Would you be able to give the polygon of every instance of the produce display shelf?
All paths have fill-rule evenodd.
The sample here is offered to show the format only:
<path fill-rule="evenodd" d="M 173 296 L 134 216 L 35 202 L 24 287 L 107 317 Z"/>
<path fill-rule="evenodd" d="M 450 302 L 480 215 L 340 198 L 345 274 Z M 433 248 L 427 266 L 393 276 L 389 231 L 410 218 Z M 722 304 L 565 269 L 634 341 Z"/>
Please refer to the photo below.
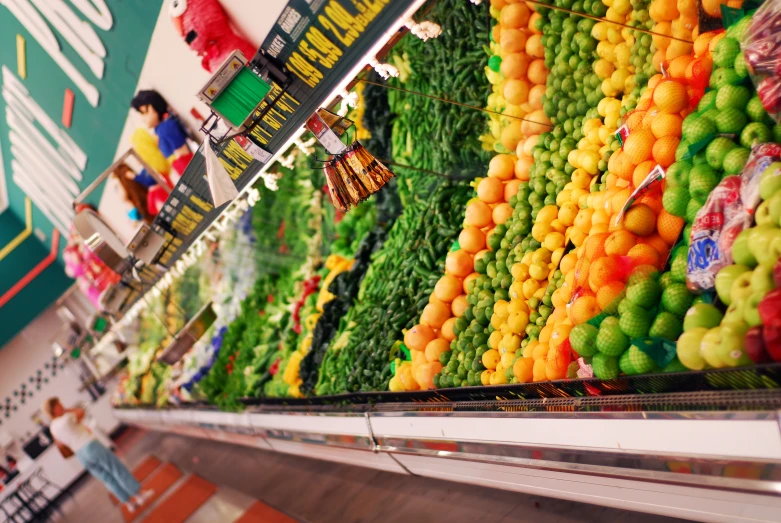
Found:
<path fill-rule="evenodd" d="M 115 409 L 115 414 L 122 422 L 156 430 L 400 473 L 435 478 L 702 521 L 778 521 L 781 513 L 781 389 L 693 392 L 572 398 L 554 398 L 426 403 L 379 403 L 283 406 L 269 405 L 249 407 L 242 413 L 221 412 L 202 405 L 156 410 L 141 407 Z"/>

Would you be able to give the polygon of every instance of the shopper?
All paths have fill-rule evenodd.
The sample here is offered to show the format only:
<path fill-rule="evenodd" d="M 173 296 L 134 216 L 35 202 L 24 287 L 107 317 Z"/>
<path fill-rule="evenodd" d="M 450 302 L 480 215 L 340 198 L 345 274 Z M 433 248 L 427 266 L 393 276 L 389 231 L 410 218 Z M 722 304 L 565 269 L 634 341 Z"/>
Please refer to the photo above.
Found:
<path fill-rule="evenodd" d="M 74 453 L 87 471 L 102 482 L 126 507 L 129 512 L 133 513 L 147 501 L 154 493 L 150 490 L 141 491 L 141 486 L 126 467 L 114 454 L 101 444 L 83 423 L 85 412 L 82 408 L 65 409 L 57 397 L 52 397 L 43 402 L 42 411 L 51 418 L 50 430 L 55 443 L 66 456 Z"/>

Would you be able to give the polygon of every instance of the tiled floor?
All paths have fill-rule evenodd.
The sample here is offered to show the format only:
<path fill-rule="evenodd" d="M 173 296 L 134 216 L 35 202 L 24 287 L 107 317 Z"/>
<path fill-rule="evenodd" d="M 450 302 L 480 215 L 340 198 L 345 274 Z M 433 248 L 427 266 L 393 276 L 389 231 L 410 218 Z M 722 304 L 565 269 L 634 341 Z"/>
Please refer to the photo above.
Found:
<path fill-rule="evenodd" d="M 481 521 L 496 523 L 575 523 L 590 522 L 675 523 L 679 520 L 462 484 L 412 477 L 223 444 L 156 433 L 126 437 L 120 453 L 125 461 L 133 467 L 151 454 L 178 467 L 184 474 L 195 473 L 218 487 L 217 493 L 189 518 L 188 523 L 233 522 L 255 500 L 259 500 L 286 513 L 302 523 L 470 523 Z M 116 506 L 111 503 L 105 490 L 96 480 L 88 479 L 75 490 L 76 502 L 66 502 L 67 521 L 77 523 L 120 523 L 122 519 Z"/>

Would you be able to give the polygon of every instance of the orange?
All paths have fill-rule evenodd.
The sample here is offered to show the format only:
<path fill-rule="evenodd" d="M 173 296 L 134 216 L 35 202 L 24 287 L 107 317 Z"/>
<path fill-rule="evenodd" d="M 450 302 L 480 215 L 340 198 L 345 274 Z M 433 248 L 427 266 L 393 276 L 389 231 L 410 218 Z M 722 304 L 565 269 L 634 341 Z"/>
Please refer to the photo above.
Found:
<path fill-rule="evenodd" d="M 674 79 L 679 80 L 683 80 L 685 76 L 686 69 L 688 65 L 693 59 L 693 57 L 688 55 L 682 55 L 670 61 L 667 68 L 669 75 Z"/>
<path fill-rule="evenodd" d="M 698 57 L 707 51 L 710 41 L 715 37 L 715 33 L 711 32 L 707 32 L 698 36 L 695 40 L 693 46 L 694 54 Z"/>
<path fill-rule="evenodd" d="M 459 250 L 448 253 L 446 260 L 446 272 L 458 277 L 465 277 L 473 272 L 473 261 L 471 256 L 467 252 L 460 248 Z"/>
<path fill-rule="evenodd" d="M 628 188 L 625 188 L 615 194 L 611 199 L 611 210 L 613 215 L 618 214 L 623 208 L 626 204 L 632 191 Z M 611 220 L 610 224 L 615 225 L 615 220 Z"/>
<path fill-rule="evenodd" d="M 612 309 L 611 305 L 617 305 L 616 303 L 621 296 L 625 286 L 623 282 L 616 280 L 607 283 L 598 290 L 596 296 L 597 304 L 602 311 Z"/>
<path fill-rule="evenodd" d="M 605 241 L 610 235 L 610 233 L 596 233 L 588 236 L 583 245 L 585 246 L 585 258 L 592 261 L 605 256 Z"/>
<path fill-rule="evenodd" d="M 499 154 L 494 156 L 489 163 L 488 175 L 492 177 L 496 177 L 504 181 L 512 179 L 514 175 L 515 161 L 514 156 L 507 154 Z"/>
<path fill-rule="evenodd" d="M 618 168 L 619 164 L 619 160 L 624 153 L 620 149 L 613 153 L 610 157 L 608 161 L 608 172 L 615 172 Z"/>
<path fill-rule="evenodd" d="M 513 3 L 515 4 L 508 5 L 501 10 L 501 18 L 500 18 L 503 28 L 515 28 L 513 29 L 524 28 L 527 26 L 531 13 L 530 9 L 526 5 L 525 3 Z"/>
<path fill-rule="evenodd" d="M 575 299 L 569 308 L 568 314 L 570 319 L 574 325 L 584 323 L 592 318 L 601 312 L 596 297 L 589 295 L 584 295 Z"/>
<path fill-rule="evenodd" d="M 533 163 L 533 158 L 530 156 L 521 156 L 515 163 L 514 172 L 515 178 L 522 181 L 526 181 L 530 180 L 530 169 Z"/>
<path fill-rule="evenodd" d="M 659 22 L 660 21 L 669 21 L 673 20 L 679 16 L 676 0 L 653 0 L 649 7 L 649 14 L 652 20 Z"/>
<path fill-rule="evenodd" d="M 656 215 L 651 207 L 645 204 L 640 203 L 636 203 L 625 212 L 623 218 L 624 226 L 626 230 L 638 236 L 649 236 L 655 231 L 656 225 Z"/>
<path fill-rule="evenodd" d="M 644 99 L 641 95 L 641 99 L 639 99 L 635 110 L 646 111 L 650 108 L 652 104 L 650 96 Z"/>
<path fill-rule="evenodd" d="M 469 253 L 473 254 L 478 252 L 485 248 L 485 236 L 481 230 L 472 226 L 468 226 L 463 229 L 459 235 L 458 240 L 460 247 Z"/>
<path fill-rule="evenodd" d="M 657 74 L 650 78 L 648 82 L 648 86 L 650 89 L 654 89 L 664 77 L 660 74 Z"/>
<path fill-rule="evenodd" d="M 504 187 L 504 200 L 509 201 L 511 197 L 517 194 L 519 190 L 519 187 L 522 182 L 516 179 L 517 180 L 512 180 L 506 183 Z"/>
<path fill-rule="evenodd" d="M 477 186 L 477 197 L 483 202 L 487 204 L 491 204 L 499 202 L 503 200 L 504 186 L 501 180 L 496 177 L 486 177 L 481 180 Z"/>
<path fill-rule="evenodd" d="M 616 279 L 619 269 L 619 265 L 616 259 L 610 256 L 605 256 L 592 262 L 589 271 L 589 286 L 594 293 L 598 292 L 601 287 L 610 281 Z"/>
<path fill-rule="evenodd" d="M 462 283 L 460 279 L 454 276 L 445 273 L 437 282 L 434 289 L 434 294 L 439 301 L 450 303 L 458 296 L 461 294 L 462 288 Z"/>
<path fill-rule="evenodd" d="M 421 316 L 421 323 L 435 329 L 440 329 L 446 320 L 451 317 L 450 305 L 439 301 L 433 301 L 424 307 Z"/>
<path fill-rule="evenodd" d="M 534 85 L 529 92 L 528 98 L 528 102 L 527 102 L 532 109 L 539 110 L 543 108 L 543 97 L 545 94 L 547 89 L 545 85 Z"/>
<path fill-rule="evenodd" d="M 661 82 L 654 90 L 653 95 L 653 101 L 662 112 L 669 113 L 678 113 L 688 106 L 689 99 L 685 86 L 673 80 L 666 80 Z"/>
<path fill-rule="evenodd" d="M 481 228 L 485 227 L 492 223 L 492 209 L 485 203 L 479 200 L 474 200 L 468 204 L 465 213 L 465 224 Z"/>
<path fill-rule="evenodd" d="M 502 130 L 500 140 L 503 146 L 508 150 L 515 150 L 519 142 L 524 138 L 524 134 L 521 122 L 517 120 L 513 120 Z M 545 130 L 548 130 L 547 126 Z"/>
<path fill-rule="evenodd" d="M 590 264 L 590 261 L 584 257 L 579 259 L 575 266 L 574 272 L 575 284 L 578 288 L 579 287 L 585 286 L 588 280 L 588 276 Z"/>
<path fill-rule="evenodd" d="M 624 180 L 628 180 L 631 179 L 633 170 L 635 165 L 627 153 L 623 153 L 616 162 L 615 169 L 610 172 L 615 175 Z"/>
<path fill-rule="evenodd" d="M 667 136 L 681 137 L 682 119 L 679 114 L 672 114 L 662 113 L 656 115 L 651 124 L 651 131 L 657 139 Z"/>
<path fill-rule="evenodd" d="M 462 317 L 468 305 L 465 294 L 462 294 L 454 299 L 451 305 L 451 312 L 455 318 Z"/>
<path fill-rule="evenodd" d="M 671 25 L 670 22 L 660 22 L 655 24 L 653 28 L 654 33 L 652 37 L 652 42 L 656 49 L 666 49 L 669 45 L 672 39 L 666 38 L 672 35 Z M 652 89 L 654 87 L 649 85 Z"/>
<path fill-rule="evenodd" d="M 640 239 L 640 243 L 644 244 L 649 245 L 659 252 L 660 254 L 665 255 L 669 249 L 669 245 L 665 241 L 657 232 L 653 234 L 648 236 Z"/>
<path fill-rule="evenodd" d="M 646 129 L 636 129 L 628 136 L 624 144 L 623 150 L 632 165 L 637 165 L 651 158 L 653 144 L 655 139 L 651 131 Z"/>
<path fill-rule="evenodd" d="M 534 360 L 530 357 L 522 357 L 517 359 L 513 365 L 513 373 L 519 383 L 527 383 L 533 381 L 533 374 Z"/>
<path fill-rule="evenodd" d="M 549 72 L 545 66 L 544 60 L 541 58 L 531 62 L 527 69 L 527 75 L 530 81 L 535 84 L 540 85 L 546 84 L 547 77 Z"/>
<path fill-rule="evenodd" d="M 727 4 L 727 0 L 702 0 L 701 4 L 705 12 L 712 17 L 721 18 L 720 4 Z"/>
<path fill-rule="evenodd" d="M 658 268 L 660 264 L 661 257 L 657 250 L 652 247 L 653 246 L 642 244 L 637 244 L 629 250 L 627 254 L 632 260 L 633 266 L 644 265 L 651 265 Z"/>
<path fill-rule="evenodd" d="M 559 347 L 555 348 L 551 347 L 546 358 L 546 376 L 548 380 L 557 380 L 567 378 L 567 370 L 571 360 L 570 350 Z"/>
<path fill-rule="evenodd" d="M 605 243 L 605 250 L 608 255 L 617 255 L 621 256 L 626 255 L 632 247 L 634 247 L 637 241 L 634 235 L 625 230 L 618 230 L 611 233 L 610 234 Z"/>
<path fill-rule="evenodd" d="M 657 230 L 661 238 L 670 246 L 674 245 L 677 241 L 684 226 L 684 219 L 673 215 L 662 209 L 658 216 L 657 223 Z"/>
<path fill-rule="evenodd" d="M 528 56 L 524 53 L 513 53 L 503 57 L 500 69 L 501 74 L 507 79 L 515 79 L 519 80 L 525 78 L 529 60 Z"/>
<path fill-rule="evenodd" d="M 651 130 L 652 124 L 656 117 L 661 112 L 654 105 L 648 109 L 642 123 L 641 128 Z"/>
<path fill-rule="evenodd" d="M 456 336 L 454 332 L 454 328 L 457 318 L 451 317 L 444 323 L 439 333 L 441 337 L 449 342 L 455 340 Z"/>
<path fill-rule="evenodd" d="M 442 353 L 450 351 L 449 341 L 443 338 L 436 338 L 427 344 L 425 351 L 426 360 L 430 362 L 439 361 L 439 357 Z"/>
<path fill-rule="evenodd" d="M 479 274 L 475 272 L 473 272 L 465 278 L 464 279 L 462 283 L 462 287 L 464 294 L 468 294 L 468 284 L 479 276 Z"/>
<path fill-rule="evenodd" d="M 660 190 L 653 188 L 636 200 L 636 203 L 644 204 L 648 206 L 653 210 L 655 215 L 658 215 L 663 208 Z"/>
<path fill-rule="evenodd" d="M 538 20 L 542 18 L 542 17 L 543 16 L 538 13 L 534 12 L 532 12 L 531 16 L 530 16 L 528 25 L 528 29 L 534 33 L 538 34 L 541 32 L 535 28 Z"/>
<path fill-rule="evenodd" d="M 525 51 L 527 55 L 533 58 L 544 58 L 544 47 L 542 44 L 542 35 L 538 34 L 533 34 L 527 38 Z"/>
<path fill-rule="evenodd" d="M 507 203 L 500 203 L 495 206 L 492 213 L 492 219 L 494 223 L 498 225 L 503 224 L 511 217 L 513 212 L 513 208 Z"/>
<path fill-rule="evenodd" d="M 509 104 L 516 105 L 521 105 L 527 102 L 531 86 L 527 80 L 523 79 L 511 79 L 506 82 L 503 92 L 505 98 Z"/>
<path fill-rule="evenodd" d="M 509 28 L 503 28 L 500 35 L 500 43 L 502 51 L 506 54 L 519 53 L 524 52 L 527 38 L 525 33 L 521 30 Z"/>
<path fill-rule="evenodd" d="M 429 342 L 435 339 L 436 335 L 433 329 L 427 325 L 420 324 L 414 326 L 405 333 L 404 338 L 404 343 L 409 349 L 423 351 Z"/>
<path fill-rule="evenodd" d="M 534 359 L 533 372 L 533 382 L 543 381 L 547 380 L 546 362 L 545 358 L 540 358 L 535 360 Z"/>
<path fill-rule="evenodd" d="M 495 24 L 492 30 L 493 41 L 496 42 L 501 42 L 501 25 L 499 24 Z"/>
<path fill-rule="evenodd" d="M 633 173 L 632 178 L 632 184 L 635 188 L 639 186 L 646 178 L 650 172 L 655 166 L 654 162 L 650 160 L 647 160 L 636 167 Z"/>
<path fill-rule="evenodd" d="M 630 131 L 633 131 L 641 126 L 644 116 L 645 117 L 646 111 L 636 110 L 629 113 L 626 119 L 625 123 Z"/>
<path fill-rule="evenodd" d="M 675 161 L 675 155 L 680 139 L 675 136 L 663 136 L 654 143 L 652 150 L 654 160 L 661 166 L 665 168 L 671 166 Z M 676 117 L 681 118 L 677 115 L 671 115 Z"/>

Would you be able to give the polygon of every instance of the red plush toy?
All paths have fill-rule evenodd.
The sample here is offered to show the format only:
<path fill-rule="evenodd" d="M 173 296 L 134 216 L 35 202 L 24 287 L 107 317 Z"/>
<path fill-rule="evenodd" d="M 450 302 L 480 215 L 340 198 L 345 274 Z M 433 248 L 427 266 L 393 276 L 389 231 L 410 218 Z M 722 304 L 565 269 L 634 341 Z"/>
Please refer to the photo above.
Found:
<path fill-rule="evenodd" d="M 202 59 L 202 65 L 207 71 L 212 72 L 219 67 L 229 54 L 236 50 L 240 50 L 249 61 L 254 56 L 257 50 L 251 43 L 234 32 L 227 15 L 220 3 L 216 0 L 171 0 L 169 13 L 178 31 L 188 44 Z"/>

